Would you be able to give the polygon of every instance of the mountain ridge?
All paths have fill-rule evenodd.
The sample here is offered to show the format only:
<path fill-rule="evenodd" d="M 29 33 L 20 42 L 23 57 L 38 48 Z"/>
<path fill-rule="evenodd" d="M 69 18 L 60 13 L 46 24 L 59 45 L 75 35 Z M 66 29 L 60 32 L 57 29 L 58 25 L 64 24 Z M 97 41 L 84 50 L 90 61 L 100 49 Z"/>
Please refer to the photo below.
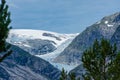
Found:
<path fill-rule="evenodd" d="M 107 16 L 103 18 L 99 21 L 88 27 L 74 39 L 68 47 L 64 49 L 64 51 L 53 61 L 66 64 L 73 64 L 71 65 L 77 64 L 81 64 L 81 58 L 83 51 L 90 47 L 90 45 L 92 45 L 95 39 L 101 40 L 99 39 L 104 38 L 105 38 L 109 40 L 110 40 L 116 30 L 120 24 L 120 12 L 113 14 L 109 16 Z"/>
<path fill-rule="evenodd" d="M 0 71 L 2 71 L 2 73 L 0 73 L 0 80 L 58 80 L 60 73 L 60 72 L 57 68 L 53 67 L 50 63 L 40 58 L 34 56 L 23 50 L 16 46 L 12 45 L 11 48 L 13 52 L 13 53 L 4 60 L 0 65 Z"/>

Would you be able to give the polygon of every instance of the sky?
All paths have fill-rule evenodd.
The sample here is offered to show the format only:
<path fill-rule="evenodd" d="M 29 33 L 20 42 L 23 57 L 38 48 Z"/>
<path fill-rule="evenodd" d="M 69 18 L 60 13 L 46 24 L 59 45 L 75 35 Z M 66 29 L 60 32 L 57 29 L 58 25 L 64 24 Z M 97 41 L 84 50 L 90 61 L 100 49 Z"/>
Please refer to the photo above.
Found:
<path fill-rule="evenodd" d="M 9 5 L 9 10 L 11 13 L 11 17 L 12 21 L 11 25 L 13 28 L 14 29 L 32 29 L 43 30 L 52 31 L 60 33 L 79 33 L 86 29 L 86 27 L 87 27 L 98 21 L 104 17 L 105 16 L 107 16 L 113 14 L 117 12 L 120 12 L 120 0 L 6 0 L 8 5 Z"/>

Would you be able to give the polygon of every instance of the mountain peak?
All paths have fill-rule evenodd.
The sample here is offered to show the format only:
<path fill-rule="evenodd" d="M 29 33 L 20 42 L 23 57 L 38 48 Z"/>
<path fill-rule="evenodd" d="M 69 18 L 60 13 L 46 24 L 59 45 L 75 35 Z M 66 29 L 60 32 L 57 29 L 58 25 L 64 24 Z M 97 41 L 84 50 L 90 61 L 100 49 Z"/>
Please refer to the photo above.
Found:
<path fill-rule="evenodd" d="M 120 22 L 120 12 L 116 13 L 116 15 L 114 21 L 115 22 Z"/>
<path fill-rule="evenodd" d="M 120 12 L 118 12 L 111 15 L 107 16 L 106 16 L 101 20 L 102 22 L 109 21 L 111 23 L 113 23 L 120 22 Z"/>

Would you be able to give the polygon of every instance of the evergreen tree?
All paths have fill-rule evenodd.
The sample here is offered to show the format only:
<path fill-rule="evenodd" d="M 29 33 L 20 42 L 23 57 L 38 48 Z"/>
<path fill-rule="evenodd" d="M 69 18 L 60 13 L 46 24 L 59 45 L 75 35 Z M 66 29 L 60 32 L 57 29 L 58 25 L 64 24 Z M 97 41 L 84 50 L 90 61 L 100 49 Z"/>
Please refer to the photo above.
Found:
<path fill-rule="evenodd" d="M 63 70 L 65 69 L 63 68 L 61 73 L 60 80 L 67 80 L 67 71 Z"/>
<path fill-rule="evenodd" d="M 75 73 L 71 73 L 69 74 L 70 80 L 76 80 L 76 78 Z"/>
<path fill-rule="evenodd" d="M 8 12 L 8 5 L 6 5 L 6 1 L 5 0 L 1 0 L 0 9 L 0 62 L 1 62 L 8 56 L 13 52 L 8 48 L 10 48 L 10 44 L 8 44 L 7 45 L 6 40 L 8 36 L 9 30 L 12 28 L 8 26 L 10 25 L 9 24 L 11 23 L 10 14 L 10 12 Z"/>
<path fill-rule="evenodd" d="M 61 73 L 60 80 L 80 80 L 80 77 L 76 78 L 76 77 L 75 73 L 71 73 L 67 74 L 67 71 L 63 70 L 65 69 L 63 68 Z"/>
<path fill-rule="evenodd" d="M 117 55 L 115 60 L 114 61 L 112 66 L 110 66 L 112 67 L 107 70 L 109 70 L 109 74 L 107 75 L 111 76 L 109 80 L 120 80 L 120 51 Z"/>
<path fill-rule="evenodd" d="M 103 39 L 99 42 L 100 41 L 96 40 L 95 41 L 92 47 L 91 47 L 85 51 L 82 57 L 82 59 L 83 65 L 86 70 L 86 72 L 83 76 L 84 80 L 120 80 L 120 76 L 119 78 L 120 72 L 120 67 L 119 69 L 120 63 L 120 53 L 117 53 L 117 49 L 115 44 L 112 46 L 108 40 Z"/>
<path fill-rule="evenodd" d="M 81 80 L 79 76 L 77 79 L 77 80 Z"/>

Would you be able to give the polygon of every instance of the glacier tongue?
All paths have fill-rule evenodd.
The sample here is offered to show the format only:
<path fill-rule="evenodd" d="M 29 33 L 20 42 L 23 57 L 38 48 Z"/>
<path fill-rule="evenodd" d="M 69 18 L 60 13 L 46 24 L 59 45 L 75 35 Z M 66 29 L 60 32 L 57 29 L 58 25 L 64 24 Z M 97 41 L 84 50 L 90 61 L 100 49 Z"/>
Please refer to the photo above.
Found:
<path fill-rule="evenodd" d="M 80 64 L 71 65 L 59 63 L 50 62 L 52 65 L 62 71 L 63 67 L 64 69 L 64 70 L 68 72 L 68 73 Z"/>
<path fill-rule="evenodd" d="M 60 46 L 58 46 L 56 50 L 50 53 L 42 55 L 36 55 L 36 56 L 41 58 L 51 63 L 52 65 L 60 70 L 62 70 L 63 67 L 67 72 L 68 72 L 78 66 L 77 64 L 75 65 L 62 64 L 60 63 L 55 63 L 54 60 L 66 47 L 70 44 L 75 37 L 75 36 L 71 38 L 62 43 Z"/>
<path fill-rule="evenodd" d="M 69 39 L 64 42 L 59 46 L 57 48 L 55 51 L 47 54 L 41 55 L 35 55 L 42 58 L 48 61 L 53 61 L 53 59 L 57 57 L 68 45 L 72 42 L 73 38 L 71 39 Z"/>

